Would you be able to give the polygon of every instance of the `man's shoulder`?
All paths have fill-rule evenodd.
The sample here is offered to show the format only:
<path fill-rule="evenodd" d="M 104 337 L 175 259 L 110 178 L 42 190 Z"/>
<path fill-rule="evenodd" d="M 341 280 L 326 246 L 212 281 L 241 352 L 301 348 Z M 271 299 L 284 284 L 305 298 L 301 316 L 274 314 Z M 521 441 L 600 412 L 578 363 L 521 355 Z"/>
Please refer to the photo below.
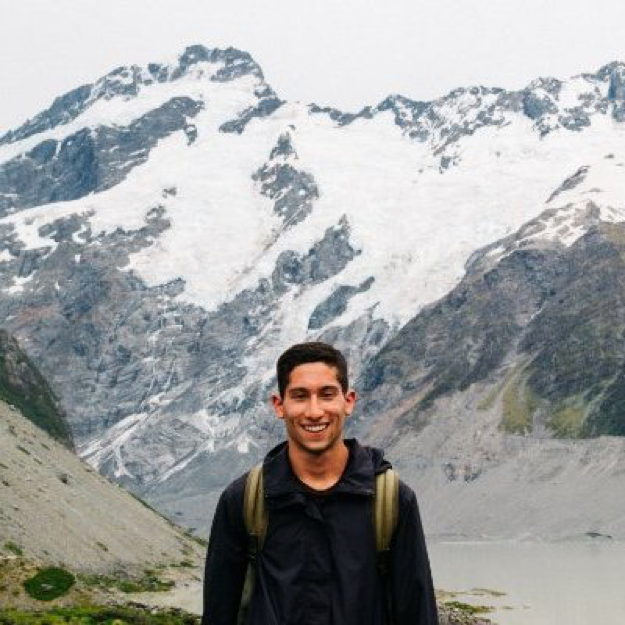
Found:
<path fill-rule="evenodd" d="M 221 494 L 223 499 L 230 503 L 235 502 L 239 500 L 242 501 L 244 494 L 246 482 L 250 471 L 249 470 L 228 484 Z"/>
<path fill-rule="evenodd" d="M 403 510 L 412 506 L 416 504 L 417 497 L 415 492 L 413 488 L 406 483 L 400 476 L 399 487 L 399 501 L 400 509 Z"/>
<path fill-rule="evenodd" d="M 225 531 L 224 528 L 228 528 L 228 531 L 234 532 L 242 538 L 246 535 L 244 520 L 243 516 L 245 485 L 249 471 L 231 482 L 221 493 L 215 514 L 214 522 L 216 522 L 217 531 Z"/>

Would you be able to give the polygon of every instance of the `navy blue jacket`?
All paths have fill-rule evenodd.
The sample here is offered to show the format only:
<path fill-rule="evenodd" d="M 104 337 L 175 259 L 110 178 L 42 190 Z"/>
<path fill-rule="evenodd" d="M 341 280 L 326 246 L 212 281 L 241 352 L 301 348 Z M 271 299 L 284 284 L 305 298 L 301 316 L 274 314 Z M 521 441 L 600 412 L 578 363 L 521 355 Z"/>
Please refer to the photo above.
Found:
<path fill-rule="evenodd" d="M 250 625 L 383 625 L 386 621 L 386 592 L 376 562 L 372 507 L 376 475 L 390 466 L 380 450 L 364 447 L 354 440 L 346 440 L 350 453 L 348 464 L 338 483 L 324 496 L 315 495 L 292 473 L 285 442 L 267 454 L 263 467 L 265 495 L 269 519 L 266 539 L 258 560 L 258 572 L 250 610 Z M 235 625 L 247 565 L 248 539 L 243 520 L 243 496 L 246 476 L 242 476 L 224 491 L 217 506 L 208 547 L 205 572 L 203 625 Z M 401 481 L 399 495 L 399 521 L 391 543 L 388 578 L 396 625 L 436 625 L 438 621 L 430 568 L 415 493 Z"/>

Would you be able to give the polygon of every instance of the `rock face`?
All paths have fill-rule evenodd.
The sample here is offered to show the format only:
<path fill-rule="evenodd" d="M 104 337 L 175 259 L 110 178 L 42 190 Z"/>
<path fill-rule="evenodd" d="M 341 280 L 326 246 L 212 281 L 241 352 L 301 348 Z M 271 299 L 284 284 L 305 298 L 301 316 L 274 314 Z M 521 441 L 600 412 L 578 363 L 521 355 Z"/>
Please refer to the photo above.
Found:
<path fill-rule="evenodd" d="M 0 175 L 0 186 L 4 191 L 0 212 L 0 216 L 44 203 L 74 200 L 95 192 L 103 191 L 121 182 L 133 168 L 146 162 L 151 149 L 163 138 L 180 130 L 184 131 L 190 144 L 195 140 L 194 126 L 189 122 L 201 109 L 202 104 L 185 97 L 172 99 L 124 127 L 114 127 L 84 128 L 59 141 L 47 139 L 30 150 L 4 163 Z"/>
<path fill-rule="evenodd" d="M 625 256 L 625 225 L 599 222 L 571 246 L 525 247 L 504 253 L 498 263 L 480 267 L 483 256 L 477 256 L 461 283 L 444 298 L 409 322 L 372 360 L 362 377 L 362 388 L 369 403 L 366 412 L 387 409 L 389 393 L 403 403 L 410 397 L 419 397 L 419 401 L 406 412 L 405 419 L 416 418 L 439 397 L 466 390 L 476 383 L 491 380 L 507 368 L 510 379 L 504 397 L 502 427 L 509 432 L 521 434 L 540 433 L 570 438 L 606 435 L 623 436 L 624 429 L 621 369 L 625 356 L 624 262 Z M 516 363 L 514 371 L 507 365 Z"/>
<path fill-rule="evenodd" d="M 0 534 L 3 539 L 0 545 L 0 552 L 10 553 L 10 544 L 22 551 L 25 557 L 41 562 L 63 565 L 73 571 L 98 573 L 121 571 L 126 574 L 141 573 L 147 567 L 158 564 L 174 564 L 186 559 L 196 562 L 202 557 L 203 548 L 177 528 L 128 493 L 103 477 L 5 403 L 0 401 Z"/>
<path fill-rule="evenodd" d="M 617 539 L 625 535 L 622 506 L 612 495 L 622 484 L 625 450 L 621 396 L 624 353 L 623 269 L 625 225 L 598 222 L 570 246 L 525 243 L 514 250 L 511 237 L 472 257 L 466 276 L 450 294 L 412 319 L 370 362 L 361 379 L 365 400 L 359 423 L 373 440 L 384 439 L 389 453 L 407 479 L 419 485 L 432 535 L 494 538 L 534 536 L 549 538 L 578 538 L 606 535 Z M 590 206 L 586 217 L 594 221 L 595 210 Z"/>
<path fill-rule="evenodd" d="M 21 411 L 24 416 L 59 442 L 73 451 L 73 439 L 64 414 L 58 404 L 58 400 L 43 377 L 14 339 L 7 334 L 5 330 L 0 330 L 0 401 L 8 402 Z"/>
<path fill-rule="evenodd" d="M 346 352 L 363 403 L 353 429 L 379 442 L 398 426 L 412 445 L 429 431 L 442 405 L 464 396 L 468 407 L 481 391 L 493 394 L 491 419 L 504 447 L 516 437 L 577 439 L 622 435 L 621 221 L 625 220 L 621 131 L 624 65 L 616 63 L 566 81 L 540 78 L 518 92 L 482 87 L 456 90 L 432 102 L 416 102 L 396 94 L 355 114 L 283 101 L 265 81 L 261 70 L 246 52 L 192 46 L 172 64 L 124 67 L 58 98 L 50 108 L 0 139 L 0 317 L 58 395 L 81 456 L 186 525 L 207 531 L 216 493 L 283 435 L 268 406 L 276 357 L 291 344 L 308 338 L 331 341 Z M 432 444 L 426 456 L 453 476 L 465 469 Z M 481 412 L 471 407 L 466 422 L 479 423 Z M 396 446 L 399 461 L 412 457 L 410 449 Z M 470 438 L 464 441 L 468 457 L 475 451 Z"/>

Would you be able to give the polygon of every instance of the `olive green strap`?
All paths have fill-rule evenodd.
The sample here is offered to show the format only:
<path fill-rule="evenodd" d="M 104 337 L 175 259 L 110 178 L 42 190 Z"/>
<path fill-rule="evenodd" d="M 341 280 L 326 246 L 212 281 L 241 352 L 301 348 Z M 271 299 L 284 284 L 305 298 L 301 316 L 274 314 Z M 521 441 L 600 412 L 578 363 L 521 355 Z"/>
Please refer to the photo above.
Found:
<path fill-rule="evenodd" d="M 376 481 L 374 503 L 374 519 L 376 554 L 376 567 L 380 575 L 384 590 L 386 618 L 385 622 L 389 625 L 395 625 L 395 612 L 389 571 L 390 557 L 390 544 L 398 521 L 399 505 L 399 475 L 390 468 L 384 472 L 376 475 Z"/>
<path fill-rule="evenodd" d="M 376 552 L 380 553 L 388 551 L 390 544 L 398 519 L 399 497 L 399 478 L 397 473 L 393 469 L 388 469 L 384 472 L 376 475 L 376 481 L 374 505 L 374 514 L 375 536 Z"/>
<path fill-rule="evenodd" d="M 262 464 L 259 464 L 252 468 L 249 473 L 246 482 L 244 494 L 244 520 L 247 533 L 251 536 L 256 536 L 258 541 L 258 550 L 262 549 L 266 533 L 268 521 L 265 507 Z"/>
<path fill-rule="evenodd" d="M 249 473 L 245 483 L 243 512 L 245 528 L 248 535 L 248 565 L 237 618 L 237 625 L 243 625 L 247 623 L 249 615 L 249 608 L 255 583 L 257 560 L 258 554 L 263 545 L 268 523 L 264 500 L 263 478 L 262 463 L 252 468 Z"/>

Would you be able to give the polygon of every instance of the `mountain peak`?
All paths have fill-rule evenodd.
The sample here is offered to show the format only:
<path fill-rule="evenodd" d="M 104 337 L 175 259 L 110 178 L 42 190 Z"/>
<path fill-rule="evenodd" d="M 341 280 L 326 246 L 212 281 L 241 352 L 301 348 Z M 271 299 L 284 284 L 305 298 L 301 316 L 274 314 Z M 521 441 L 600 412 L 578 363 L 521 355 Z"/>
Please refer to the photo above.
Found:
<path fill-rule="evenodd" d="M 200 79 L 208 79 L 215 82 L 229 82 L 247 75 L 255 77 L 259 82 L 264 84 L 264 77 L 261 68 L 248 53 L 231 47 L 223 49 L 211 48 L 198 44 L 187 47 L 179 56 L 174 64 L 150 63 L 145 67 L 135 65 L 118 67 L 99 79 L 94 83 L 83 85 L 55 99 L 51 106 L 17 128 L 0 137 L 0 146 L 17 142 L 44 131 L 70 123 L 94 104 L 102 99 L 109 100 L 118 97 L 126 99 L 137 96 L 143 88 L 155 83 L 172 83 L 196 71 L 194 77 Z M 214 65 L 208 73 L 204 71 L 203 65 Z"/>
<path fill-rule="evenodd" d="M 625 70 L 625 62 L 621 61 L 613 61 L 601 67 L 594 75 L 596 77 L 600 80 L 604 81 L 610 78 L 613 74 L 618 74 L 622 75 Z"/>

